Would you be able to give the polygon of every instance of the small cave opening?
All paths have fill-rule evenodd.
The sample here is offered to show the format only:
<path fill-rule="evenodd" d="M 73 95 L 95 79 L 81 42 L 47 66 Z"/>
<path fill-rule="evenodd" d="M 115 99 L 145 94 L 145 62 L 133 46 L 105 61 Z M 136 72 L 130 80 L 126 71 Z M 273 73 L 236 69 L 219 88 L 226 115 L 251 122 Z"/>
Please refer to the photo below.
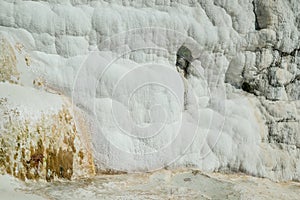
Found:
<path fill-rule="evenodd" d="M 190 49 L 185 46 L 181 46 L 178 50 L 176 54 L 176 65 L 178 72 L 183 72 L 184 77 L 186 78 L 188 74 L 189 74 L 188 69 L 192 60 L 192 54 Z"/>
<path fill-rule="evenodd" d="M 254 93 L 254 87 L 252 86 L 248 83 L 247 82 L 243 82 L 241 87 L 243 91 L 250 93 Z"/>
<path fill-rule="evenodd" d="M 183 79 L 184 87 L 185 85 L 184 94 L 184 110 L 187 110 L 188 99 L 187 95 L 188 97 L 187 85 L 186 80 L 188 76 L 190 73 L 189 67 L 190 67 L 192 59 L 192 53 L 190 49 L 185 46 L 181 46 L 178 50 L 176 54 L 176 68 L 179 74 L 181 74 L 185 79 Z"/>

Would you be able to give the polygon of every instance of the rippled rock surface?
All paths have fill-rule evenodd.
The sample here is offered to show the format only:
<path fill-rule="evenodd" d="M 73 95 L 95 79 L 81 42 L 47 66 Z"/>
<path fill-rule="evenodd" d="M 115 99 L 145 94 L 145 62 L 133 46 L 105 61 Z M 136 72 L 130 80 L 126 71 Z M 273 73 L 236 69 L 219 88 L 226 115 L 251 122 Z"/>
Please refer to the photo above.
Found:
<path fill-rule="evenodd" d="M 240 172 L 279 181 L 300 179 L 300 84 L 299 21 L 300 3 L 295 0 L 264 1 L 260 0 L 225 1 L 219 0 L 187 1 L 112 1 L 108 0 L 90 1 L 24 1 L 2 0 L 0 7 L 0 171 L 22 179 L 42 179 L 50 181 L 57 179 L 73 179 L 93 176 L 97 171 L 108 173 L 153 171 L 162 168 L 194 167 L 206 172 Z"/>

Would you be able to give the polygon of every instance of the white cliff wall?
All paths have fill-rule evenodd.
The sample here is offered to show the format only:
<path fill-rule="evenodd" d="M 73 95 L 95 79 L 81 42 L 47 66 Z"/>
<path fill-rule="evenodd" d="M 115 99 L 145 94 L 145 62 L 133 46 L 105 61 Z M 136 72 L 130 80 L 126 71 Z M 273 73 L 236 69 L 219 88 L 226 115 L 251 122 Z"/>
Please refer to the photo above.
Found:
<path fill-rule="evenodd" d="M 41 112 L 48 112 L 55 107 L 57 113 L 63 104 L 60 99 L 72 99 L 76 107 L 82 111 L 81 117 L 72 113 L 77 126 L 83 117 L 90 130 L 87 136 L 79 126 L 78 138 L 83 138 L 80 143 L 88 150 L 91 145 L 96 167 L 100 170 L 143 171 L 154 170 L 169 164 L 173 167 L 196 167 L 206 171 L 239 171 L 258 176 L 268 177 L 275 180 L 300 180 L 300 132 L 299 111 L 300 87 L 299 20 L 300 4 L 295 0 L 285 0 L 267 1 L 257 0 L 225 1 L 221 0 L 181 1 L 25 1 L 2 0 L 0 4 L 0 30 L 2 42 L 1 53 L 1 98 L 10 97 L 14 87 L 18 87 L 20 95 L 28 90 L 35 90 L 38 97 L 39 92 L 51 93 L 57 99 L 53 100 L 42 100 L 35 97 L 35 101 L 43 101 L 46 106 L 31 113 L 32 109 L 21 110 L 21 115 L 26 115 L 29 120 L 37 120 Z M 192 54 L 191 64 L 187 72 L 176 73 L 176 53 L 182 45 L 188 47 Z M 9 105 L 13 108 L 20 109 L 21 101 Z M 2 127 L 0 134 L 3 138 L 6 133 Z M 47 165 L 46 160 L 38 162 L 42 165 Z M 7 101 L 16 101 L 17 95 Z M 44 94 L 44 99 L 53 98 Z M 1 117 L 5 118 L 5 112 Z"/>

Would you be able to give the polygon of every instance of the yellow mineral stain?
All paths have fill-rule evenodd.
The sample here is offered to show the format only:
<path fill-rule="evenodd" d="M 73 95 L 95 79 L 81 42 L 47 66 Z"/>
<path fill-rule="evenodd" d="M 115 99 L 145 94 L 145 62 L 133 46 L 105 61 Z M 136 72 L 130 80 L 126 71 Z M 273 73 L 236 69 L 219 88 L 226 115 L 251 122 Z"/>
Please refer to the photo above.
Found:
<path fill-rule="evenodd" d="M 26 65 L 29 66 L 31 65 L 31 57 L 29 55 L 25 55 L 25 57 L 24 57 Z"/>
<path fill-rule="evenodd" d="M 8 41 L 4 38 L 0 36 L 0 81 L 8 81 L 12 83 L 17 83 L 17 81 L 19 78 L 19 73 L 18 73 L 16 65 L 17 65 L 17 61 L 15 53 L 13 48 Z M 14 77 L 13 79 L 11 78 Z"/>
<path fill-rule="evenodd" d="M 95 169 L 93 161 L 93 157 L 89 150 L 85 148 L 85 145 L 77 147 L 75 144 L 75 138 L 79 139 L 74 119 L 65 105 L 57 114 L 49 115 L 43 115 L 41 119 L 33 123 L 28 120 L 19 121 L 15 116 L 9 116 L 12 120 L 7 121 L 5 127 L 7 127 L 7 135 L 0 137 L 1 141 L 0 154 L 0 173 L 2 168 L 6 173 L 11 174 L 22 180 L 31 179 L 46 179 L 47 181 L 51 181 L 57 178 L 61 178 L 71 180 L 74 174 L 74 170 L 82 170 L 89 175 L 94 175 Z M 13 115 L 10 111 L 8 115 Z M 7 138 L 11 138 L 8 142 Z"/>
<path fill-rule="evenodd" d="M 22 43 L 18 42 L 15 44 L 15 49 L 20 53 L 22 53 L 23 48 L 24 50 L 24 45 Z"/>

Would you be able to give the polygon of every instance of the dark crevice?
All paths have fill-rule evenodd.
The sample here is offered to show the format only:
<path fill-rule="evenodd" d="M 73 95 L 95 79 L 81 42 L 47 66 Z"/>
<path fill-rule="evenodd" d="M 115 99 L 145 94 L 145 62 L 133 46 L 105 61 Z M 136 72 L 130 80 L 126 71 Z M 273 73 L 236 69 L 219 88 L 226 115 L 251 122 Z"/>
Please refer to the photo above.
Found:
<path fill-rule="evenodd" d="M 248 83 L 247 82 L 243 82 L 242 86 L 242 90 L 243 90 L 249 93 L 254 93 L 254 89 L 253 86 L 252 86 Z"/>
<path fill-rule="evenodd" d="M 273 48 L 273 51 L 278 51 L 280 55 L 280 57 L 294 56 L 292 57 L 296 56 L 296 53 L 298 56 L 297 52 L 298 54 L 298 50 L 299 52 L 300 50 L 299 48 L 295 49 L 291 52 L 290 53 L 288 52 L 284 52 L 276 48 Z"/>
<path fill-rule="evenodd" d="M 290 62 L 295 63 L 295 58 L 296 56 L 300 56 L 300 48 L 296 48 L 294 49 L 290 52 L 285 52 L 278 49 L 279 48 L 272 47 L 271 50 L 278 53 L 278 57 L 275 57 L 270 65 L 260 69 L 257 68 L 257 70 L 254 75 L 255 76 L 251 79 L 245 79 L 245 72 L 246 68 L 244 67 L 242 71 L 241 75 L 244 80 L 241 82 L 239 84 L 236 88 L 239 88 L 248 93 L 254 94 L 256 96 L 264 96 L 265 91 L 260 86 L 260 82 L 263 81 L 267 81 L 267 84 L 271 86 L 276 88 L 281 87 L 285 87 L 285 89 L 288 85 L 293 84 L 299 81 L 300 81 L 300 74 L 295 75 L 294 78 L 287 83 L 281 84 L 277 82 L 276 83 L 275 75 L 272 70 L 274 67 L 278 68 L 282 68 L 282 62 L 284 58 L 289 56 L 291 57 Z M 266 96 L 267 99 L 271 101 L 277 101 L 281 99 Z M 257 49 L 256 48 L 255 53 L 262 54 L 262 49 Z M 260 61 L 260 56 L 257 56 L 258 60 L 256 60 L 255 67 Z M 259 77 L 259 79 L 256 78 Z"/>
<path fill-rule="evenodd" d="M 299 121 L 295 118 L 282 118 L 284 119 L 280 119 L 275 122 L 278 123 L 284 123 L 293 122 L 297 122 Z"/>
<path fill-rule="evenodd" d="M 263 29 L 259 26 L 258 19 L 256 11 L 256 6 L 254 1 L 252 1 L 254 16 L 255 14 L 255 30 L 260 30 Z"/>
<path fill-rule="evenodd" d="M 258 86 L 253 83 L 251 85 L 251 81 L 249 82 L 244 81 L 241 86 L 241 89 L 246 92 L 252 94 L 256 96 L 260 96 L 258 90 Z"/>
<path fill-rule="evenodd" d="M 268 143 L 270 143 L 278 145 L 288 145 L 295 146 L 298 150 L 297 142 L 290 140 L 290 138 L 294 138 L 294 134 L 298 134 L 294 132 L 287 132 L 284 134 L 278 134 L 278 130 L 276 129 L 276 125 L 278 125 L 280 123 L 297 123 L 300 121 L 295 118 L 296 117 L 291 117 L 289 118 L 285 118 L 274 120 L 266 121 L 265 124 L 268 129 L 268 134 L 266 140 L 267 138 Z M 268 114 L 269 115 L 273 117 L 275 117 L 268 112 L 268 110 L 264 104 L 264 103 L 261 102 L 262 107 L 263 107 Z"/>
<path fill-rule="evenodd" d="M 296 83 L 296 81 L 300 81 L 300 74 L 296 75 L 294 79 L 292 79 L 289 83 L 284 86 L 286 86 L 290 84 Z"/>

